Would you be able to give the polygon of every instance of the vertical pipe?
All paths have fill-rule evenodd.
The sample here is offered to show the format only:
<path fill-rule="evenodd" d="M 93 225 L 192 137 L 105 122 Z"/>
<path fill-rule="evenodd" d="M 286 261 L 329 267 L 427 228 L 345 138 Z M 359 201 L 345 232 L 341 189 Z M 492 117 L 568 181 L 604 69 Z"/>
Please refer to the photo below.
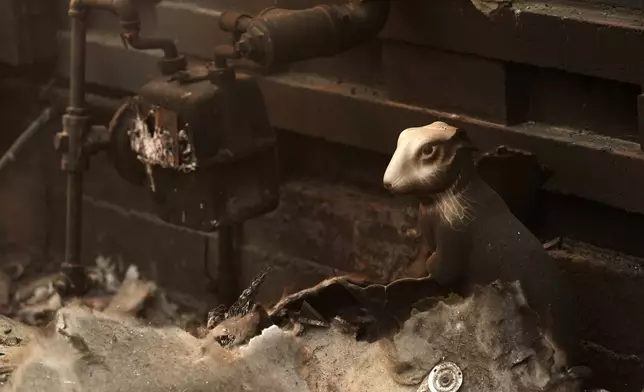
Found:
<path fill-rule="evenodd" d="M 80 230 L 82 219 L 82 172 L 71 172 L 67 174 L 67 189 L 66 212 L 66 233 L 65 256 L 65 261 L 68 266 L 72 268 L 80 266 L 81 240 L 82 234 Z"/>
<path fill-rule="evenodd" d="M 66 227 L 65 260 L 66 268 L 65 272 L 72 284 L 78 284 L 84 280 L 80 274 L 84 274 L 80 266 L 82 209 L 82 169 L 79 160 L 81 155 L 83 123 L 79 121 L 72 121 L 66 128 L 68 135 L 68 159 L 72 161 L 67 173 Z M 70 68 L 70 100 L 67 114 L 71 116 L 83 116 L 85 101 L 85 73 L 86 39 L 85 11 L 76 9 L 70 9 L 71 25 Z M 76 290 L 82 290 L 82 287 L 72 287 Z"/>
<path fill-rule="evenodd" d="M 217 290 L 219 297 L 219 302 L 224 304 L 229 308 L 236 300 L 240 293 L 238 291 L 238 280 L 239 278 L 237 260 L 235 252 L 235 228 L 229 225 L 225 225 L 220 228 L 218 232 L 218 269 L 216 278 L 218 287 Z"/>
<path fill-rule="evenodd" d="M 70 56 L 70 108 L 83 110 L 85 104 L 85 70 L 86 48 L 86 31 L 85 10 L 71 9 L 69 13 L 71 18 L 71 24 L 70 31 L 71 35 Z"/>

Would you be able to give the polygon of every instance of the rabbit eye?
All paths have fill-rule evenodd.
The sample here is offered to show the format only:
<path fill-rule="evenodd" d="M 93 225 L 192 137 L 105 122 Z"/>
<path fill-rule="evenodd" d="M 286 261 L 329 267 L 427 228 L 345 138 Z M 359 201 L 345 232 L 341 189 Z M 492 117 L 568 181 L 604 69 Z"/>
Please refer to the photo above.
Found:
<path fill-rule="evenodd" d="M 421 154 L 423 159 L 426 159 L 430 157 L 435 153 L 436 149 L 437 148 L 433 145 L 431 144 L 427 144 L 423 146 L 421 150 Z"/>

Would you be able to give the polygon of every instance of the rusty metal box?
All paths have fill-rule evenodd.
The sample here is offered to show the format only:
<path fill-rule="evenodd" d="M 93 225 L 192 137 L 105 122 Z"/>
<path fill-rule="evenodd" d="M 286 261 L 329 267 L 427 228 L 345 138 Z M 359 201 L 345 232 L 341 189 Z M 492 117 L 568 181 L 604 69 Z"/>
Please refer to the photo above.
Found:
<path fill-rule="evenodd" d="M 168 222 L 202 231 L 213 231 L 224 225 L 243 221 L 270 211 L 276 207 L 278 202 L 277 158 L 275 134 L 268 120 L 262 94 L 255 80 L 251 78 L 242 78 L 220 85 L 211 83 L 203 74 L 189 72 L 180 77 L 161 77 L 146 84 L 140 91 L 113 119 L 111 129 L 116 145 L 111 149 L 117 153 L 114 162 L 122 176 L 149 188 L 159 207 L 159 215 Z"/>

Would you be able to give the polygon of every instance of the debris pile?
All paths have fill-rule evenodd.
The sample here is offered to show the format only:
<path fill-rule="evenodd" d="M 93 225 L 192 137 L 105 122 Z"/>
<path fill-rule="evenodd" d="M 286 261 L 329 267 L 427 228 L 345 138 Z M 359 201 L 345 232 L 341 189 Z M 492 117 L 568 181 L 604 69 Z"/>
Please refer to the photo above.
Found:
<path fill-rule="evenodd" d="M 29 331 L 28 345 L 22 345 L 13 358 L 14 372 L 1 390 L 13 392 L 24 391 L 181 391 L 187 392 L 264 390 L 271 391 L 472 391 L 562 391 L 578 392 L 580 380 L 569 374 L 551 374 L 548 368 L 554 352 L 536 327 L 533 313 L 527 308 L 519 285 L 496 283 L 482 288 L 469 298 L 435 296 L 435 285 L 428 279 L 407 280 L 384 286 L 337 277 L 285 298 L 265 314 L 266 327 L 258 325 L 264 310 L 254 302 L 245 314 L 234 315 L 220 322 L 201 340 L 176 326 L 155 327 L 123 314 L 131 313 L 130 302 L 121 302 L 123 312 L 95 311 L 77 302 L 67 304 L 58 311 L 49 327 L 41 332 Z M 229 335 L 241 336 L 244 344 L 220 344 L 213 335 L 224 324 Z"/>
<path fill-rule="evenodd" d="M 155 325 L 176 325 L 197 334 L 196 328 L 201 322 L 202 314 L 206 312 L 206 306 L 195 301 L 182 300 L 181 296 L 159 289 L 154 282 L 141 279 L 138 269 L 134 264 L 124 268 L 108 258 L 99 256 L 94 266 L 82 270 L 89 290 L 82 297 L 73 296 L 69 289 L 73 283 L 70 277 L 63 272 L 52 273 L 35 279 L 23 279 L 24 266 L 18 262 L 14 262 L 0 268 L 0 314 L 30 326 L 45 326 L 51 321 L 58 310 L 69 304 L 80 304 L 89 308 L 111 314 L 119 314 L 139 318 Z"/>
<path fill-rule="evenodd" d="M 25 391 L 182 391 L 186 392 L 263 390 L 274 391 L 478 391 L 512 392 L 516 391 L 581 392 L 581 376 L 573 371 L 555 375 L 550 368 L 555 351 L 544 337 L 534 312 L 528 308 L 519 284 L 496 283 L 481 288 L 470 297 L 464 298 L 451 294 L 429 278 L 397 280 L 386 285 L 344 277 L 328 279 L 313 287 L 287 296 L 269 309 L 256 302 L 255 295 L 270 269 L 263 270 L 230 308 L 210 312 L 186 311 L 152 282 L 141 279 L 133 265 L 123 271 L 108 259 L 99 257 L 95 266 L 87 270 L 91 291 L 83 298 L 65 297 L 65 278 L 62 274 L 37 280 L 11 290 L 10 300 L 14 319 L 0 317 L 0 391 L 12 392 Z"/>

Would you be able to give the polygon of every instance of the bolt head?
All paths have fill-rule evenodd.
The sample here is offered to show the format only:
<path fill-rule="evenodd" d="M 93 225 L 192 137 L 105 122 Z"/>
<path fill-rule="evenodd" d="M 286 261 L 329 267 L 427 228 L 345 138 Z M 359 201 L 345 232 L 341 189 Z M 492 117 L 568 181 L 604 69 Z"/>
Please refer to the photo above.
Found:
<path fill-rule="evenodd" d="M 246 39 L 242 38 L 242 39 L 235 43 L 234 46 L 235 51 L 240 53 L 244 55 L 246 55 L 252 52 L 252 47 L 250 43 Z"/>

